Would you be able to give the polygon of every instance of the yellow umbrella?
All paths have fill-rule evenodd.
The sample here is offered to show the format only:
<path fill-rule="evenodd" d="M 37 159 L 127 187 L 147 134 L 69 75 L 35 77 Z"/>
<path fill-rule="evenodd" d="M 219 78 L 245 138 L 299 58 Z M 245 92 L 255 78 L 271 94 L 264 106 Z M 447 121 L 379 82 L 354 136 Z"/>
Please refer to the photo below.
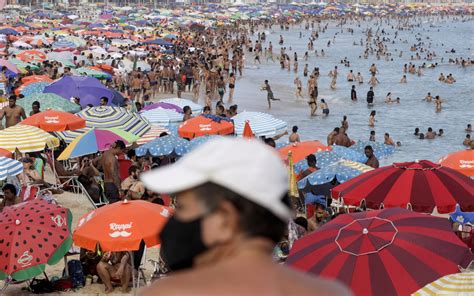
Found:
<path fill-rule="evenodd" d="M 44 150 L 47 147 L 53 148 L 59 146 L 59 140 L 53 136 L 39 128 L 33 126 L 27 125 L 23 125 L 19 124 L 0 131 L 0 148 L 13 152 L 17 150 L 23 153 L 28 152 L 32 152 Z"/>
<path fill-rule="evenodd" d="M 464 272 L 462 273 L 452 274 L 442 277 L 435 281 L 430 283 L 414 293 L 413 296 L 417 296 L 448 295 L 474 295 L 474 272 Z"/>

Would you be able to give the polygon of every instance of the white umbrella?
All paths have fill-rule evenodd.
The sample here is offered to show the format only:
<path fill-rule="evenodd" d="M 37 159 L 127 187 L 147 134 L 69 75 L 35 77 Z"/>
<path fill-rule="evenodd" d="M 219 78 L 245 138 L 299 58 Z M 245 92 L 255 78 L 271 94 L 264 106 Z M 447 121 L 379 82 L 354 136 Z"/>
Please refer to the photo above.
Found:
<path fill-rule="evenodd" d="M 175 123 L 180 122 L 183 120 L 183 114 L 179 113 L 174 110 L 170 109 L 156 108 L 144 112 L 140 114 L 145 118 L 148 119 L 149 122 L 153 124 L 163 125 L 165 126 L 171 123 Z"/>
<path fill-rule="evenodd" d="M 12 43 L 14 44 L 12 44 L 14 47 L 27 49 L 31 49 L 32 47 L 31 45 L 25 42 L 19 40 Z"/>
<path fill-rule="evenodd" d="M 245 122 L 248 121 L 253 132 L 258 138 L 259 136 L 272 137 L 278 135 L 286 131 L 287 127 L 287 123 L 270 115 L 270 114 L 258 112 L 250 112 L 244 111 L 231 118 L 234 120 L 235 134 L 241 136 L 243 133 Z"/>

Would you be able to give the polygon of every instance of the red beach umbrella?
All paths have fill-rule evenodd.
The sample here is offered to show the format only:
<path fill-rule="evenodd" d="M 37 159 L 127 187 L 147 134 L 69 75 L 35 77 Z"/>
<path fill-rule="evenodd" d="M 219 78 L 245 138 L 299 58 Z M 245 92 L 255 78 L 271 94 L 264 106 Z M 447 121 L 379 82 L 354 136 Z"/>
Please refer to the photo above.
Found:
<path fill-rule="evenodd" d="M 44 130 L 48 132 L 53 132 L 69 130 L 74 130 L 86 127 L 86 121 L 82 118 L 71 113 L 53 110 L 48 110 L 41 112 L 24 119 L 21 123 L 22 124 L 35 126 Z"/>
<path fill-rule="evenodd" d="M 396 207 L 410 207 L 417 212 L 432 213 L 436 206 L 438 213 L 449 213 L 454 211 L 457 203 L 463 211 L 474 211 L 474 180 L 450 168 L 425 160 L 411 162 L 397 163 L 370 171 L 332 189 L 332 198 L 343 198 L 344 204 L 358 206 L 364 201 L 367 207 L 372 209 Z"/>
<path fill-rule="evenodd" d="M 0 280 L 4 279 L 9 276 L 16 280 L 23 280 L 32 278 L 42 273 L 45 269 L 46 264 L 53 265 L 60 261 L 67 252 L 72 244 L 72 241 L 70 229 L 72 218 L 71 212 L 67 209 L 59 206 L 50 204 L 42 199 L 35 200 L 21 203 L 13 206 L 5 207 L 0 214 L 0 255 Z"/>
<path fill-rule="evenodd" d="M 201 115 L 185 121 L 179 126 L 178 131 L 179 136 L 183 138 L 193 139 L 193 138 L 202 136 L 211 135 L 226 135 L 234 133 L 234 126 L 233 122 L 225 118 L 219 116 L 209 115 Z"/>
<path fill-rule="evenodd" d="M 448 219 L 413 212 L 398 208 L 388 209 L 341 215 L 326 224 L 311 234 L 295 242 L 286 263 L 297 269 L 320 276 L 337 279 L 348 285 L 356 295 L 370 296 L 375 295 L 409 295 L 429 283 L 445 275 L 459 272 L 459 265 L 466 266 L 473 257 L 466 245 L 452 232 Z"/>

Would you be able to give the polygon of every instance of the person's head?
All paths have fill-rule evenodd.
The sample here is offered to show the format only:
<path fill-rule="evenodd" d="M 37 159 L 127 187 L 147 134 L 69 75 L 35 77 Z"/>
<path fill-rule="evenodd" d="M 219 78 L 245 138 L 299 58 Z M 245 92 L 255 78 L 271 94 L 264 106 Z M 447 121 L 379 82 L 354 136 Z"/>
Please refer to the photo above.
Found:
<path fill-rule="evenodd" d="M 352 85 L 352 89 L 355 89 L 355 85 Z"/>
<path fill-rule="evenodd" d="M 16 95 L 11 95 L 8 100 L 9 104 L 9 108 L 10 107 L 12 108 L 16 106 L 16 102 L 17 98 Z"/>
<path fill-rule="evenodd" d="M 375 136 L 375 130 L 371 130 L 370 133 L 371 136 Z"/>
<path fill-rule="evenodd" d="M 420 133 L 419 135 L 419 139 L 424 139 L 425 138 L 424 133 Z"/>
<path fill-rule="evenodd" d="M 307 156 L 306 159 L 308 166 L 311 167 L 316 168 L 317 160 L 316 161 L 316 156 L 313 154 L 311 154 Z"/>
<path fill-rule="evenodd" d="M 26 157 L 21 160 L 23 165 L 24 170 L 29 170 L 33 169 L 33 166 L 34 162 L 32 158 Z"/>
<path fill-rule="evenodd" d="M 274 245 L 284 236 L 291 213 L 291 207 L 289 201 L 286 168 L 273 150 L 267 147 L 259 141 L 249 141 L 242 139 L 223 139 L 209 141 L 184 156 L 174 164 L 142 174 L 141 178 L 146 187 L 156 192 L 176 193 L 177 204 L 173 216 L 168 221 L 160 235 L 161 243 L 161 255 L 173 271 L 189 268 L 206 254 L 213 251 L 218 254 L 230 247 L 244 246 L 249 240 L 258 239 L 266 248 L 270 257 Z M 184 173 L 187 177 L 185 182 L 181 177 Z M 216 255 L 217 263 L 222 255 Z"/>
<path fill-rule="evenodd" d="M 307 219 L 301 216 L 300 216 L 298 217 L 297 217 L 293 220 L 295 224 L 296 224 L 302 227 L 307 231 L 308 229 L 308 223 Z"/>
<path fill-rule="evenodd" d="M 389 139 L 390 137 L 389 133 L 385 133 L 384 136 L 385 139 Z"/>
<path fill-rule="evenodd" d="M 427 95 L 430 96 L 431 96 L 431 93 L 429 91 Z"/>
<path fill-rule="evenodd" d="M 112 145 L 110 149 L 114 155 L 118 155 L 122 153 L 125 153 L 126 147 L 125 143 L 121 140 L 116 140 Z"/>
<path fill-rule="evenodd" d="M 208 106 L 204 106 L 203 110 L 203 114 L 211 114 L 211 108 Z"/>
<path fill-rule="evenodd" d="M 391 96 L 391 92 L 389 92 L 388 91 L 387 96 Z"/>
<path fill-rule="evenodd" d="M 443 129 L 439 129 L 438 134 L 440 136 L 444 134 L 444 130 Z"/>
<path fill-rule="evenodd" d="M 298 129 L 298 126 L 293 126 L 292 128 L 292 132 L 295 133 L 297 133 Z"/>
<path fill-rule="evenodd" d="M 4 185 L 2 189 L 4 196 L 5 199 L 9 201 L 13 201 L 16 198 L 17 194 L 17 190 L 15 186 L 12 184 L 8 183 Z"/>
<path fill-rule="evenodd" d="M 268 80 L 265 80 L 264 83 L 267 84 L 268 84 Z"/>
<path fill-rule="evenodd" d="M 136 109 L 138 112 L 141 111 L 142 107 L 142 104 L 139 102 L 135 102 L 135 105 Z"/>
<path fill-rule="evenodd" d="M 319 222 L 324 219 L 325 213 L 325 207 L 321 204 L 317 203 L 319 204 L 316 204 L 315 212 L 314 214 L 317 221 Z"/>
<path fill-rule="evenodd" d="M 467 124 L 467 128 L 470 129 L 472 128 L 472 125 L 471 124 Z"/>
<path fill-rule="evenodd" d="M 416 129 L 415 127 L 415 133 L 413 134 L 418 135 L 420 130 L 419 130 L 418 126 Z"/>
<path fill-rule="evenodd" d="M 139 168 L 137 166 L 133 165 L 129 167 L 128 172 L 129 176 L 130 176 L 135 179 L 138 179 L 139 173 Z"/>
<path fill-rule="evenodd" d="M 100 100 L 100 106 L 106 106 L 108 103 L 109 99 L 106 97 L 101 97 Z"/>
<path fill-rule="evenodd" d="M 433 130 L 430 126 L 428 129 L 428 132 L 433 132 Z"/>
<path fill-rule="evenodd" d="M 471 137 L 471 135 L 470 134 L 466 134 L 466 139 L 470 139 Z"/>
<path fill-rule="evenodd" d="M 364 152 L 366 156 L 366 157 L 370 158 L 374 156 L 374 154 L 372 146 L 368 145 L 364 148 Z"/>
<path fill-rule="evenodd" d="M 35 114 L 40 112 L 40 103 L 38 101 L 34 101 L 32 104 L 32 110 L 34 114 L 35 112 Z"/>
<path fill-rule="evenodd" d="M 183 109 L 183 113 L 186 115 L 190 115 L 192 114 L 192 110 L 190 106 L 184 106 Z"/>
<path fill-rule="evenodd" d="M 374 110 L 372 110 L 370 114 L 370 116 L 375 116 L 376 115 L 376 111 Z"/>
<path fill-rule="evenodd" d="M 370 88 L 371 92 L 373 89 L 372 85 Z"/>
<path fill-rule="evenodd" d="M 224 116 L 225 111 L 225 107 L 222 105 L 218 105 L 216 108 L 216 115 L 222 116 L 223 114 Z"/>
<path fill-rule="evenodd" d="M 232 105 L 229 107 L 229 109 L 230 113 L 235 114 L 237 114 L 238 105 L 234 105 L 236 104 Z"/>

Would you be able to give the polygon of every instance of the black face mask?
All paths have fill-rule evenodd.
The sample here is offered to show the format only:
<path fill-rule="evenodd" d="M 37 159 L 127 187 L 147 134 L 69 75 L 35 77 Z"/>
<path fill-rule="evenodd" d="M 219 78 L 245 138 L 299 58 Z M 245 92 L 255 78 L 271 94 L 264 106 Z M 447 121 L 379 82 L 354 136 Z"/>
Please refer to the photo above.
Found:
<path fill-rule="evenodd" d="M 162 258 L 168 265 L 171 270 L 175 271 L 192 267 L 193 259 L 208 249 L 202 241 L 201 234 L 201 222 L 203 217 L 187 222 L 178 221 L 174 216 L 170 218 L 160 234 L 161 245 L 160 254 Z"/>

